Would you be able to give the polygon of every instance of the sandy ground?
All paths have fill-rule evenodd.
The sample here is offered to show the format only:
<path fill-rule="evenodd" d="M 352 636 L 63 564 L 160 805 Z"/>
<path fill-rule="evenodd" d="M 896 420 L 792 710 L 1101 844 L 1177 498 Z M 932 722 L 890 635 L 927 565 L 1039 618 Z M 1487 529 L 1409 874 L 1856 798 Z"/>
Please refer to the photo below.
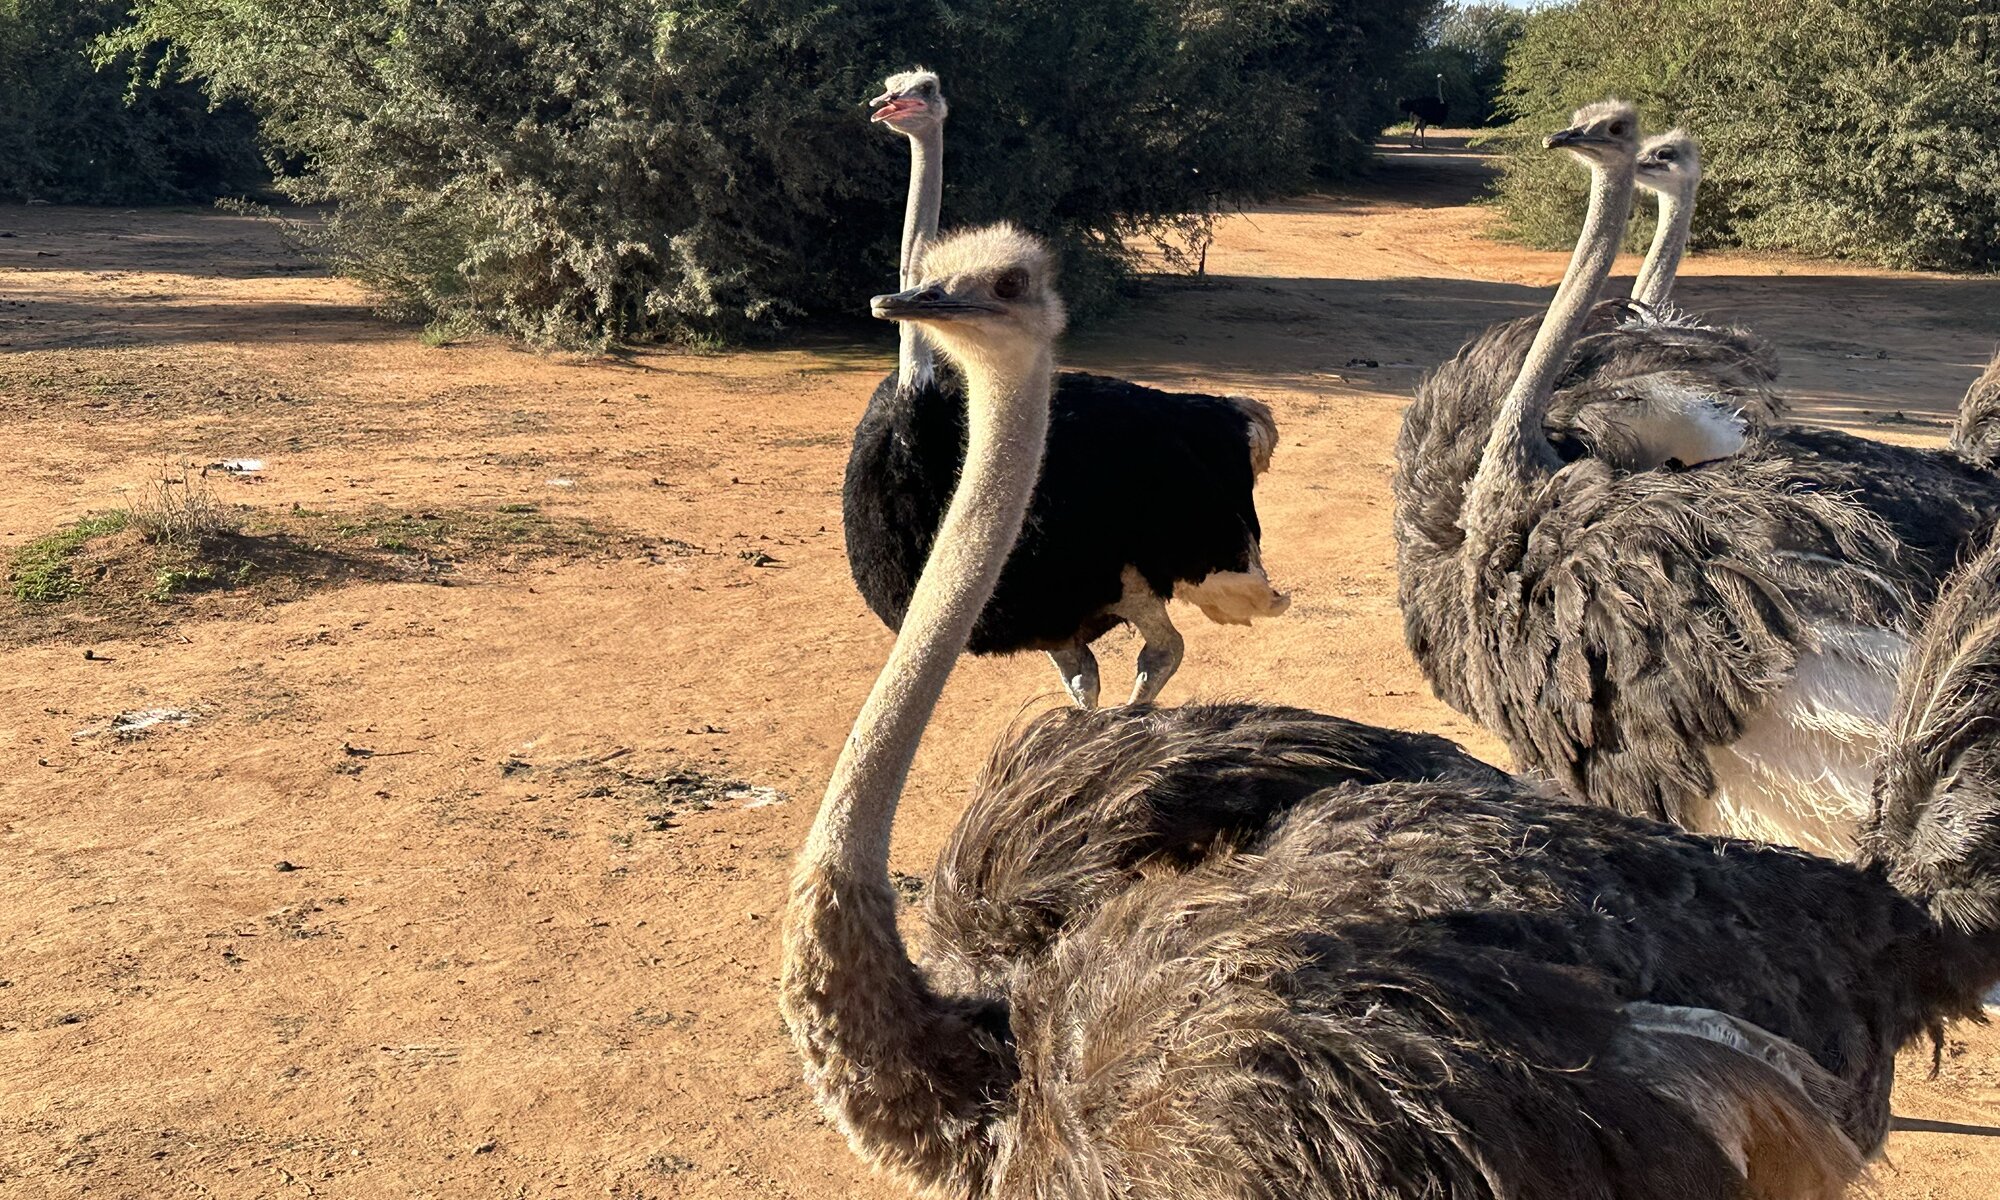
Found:
<path fill-rule="evenodd" d="M 537 357 L 489 342 L 434 349 L 371 318 L 363 295 L 296 260 L 267 226 L 217 213 L 0 208 L 0 553 L 129 497 L 167 459 L 264 458 L 262 475 L 221 481 L 223 499 L 263 511 L 479 513 L 523 505 L 607 531 L 601 547 L 558 557 L 486 556 L 447 574 L 360 580 L 217 616 L 169 601 L 148 622 L 35 638 L 14 617 L 0 685 L 0 1196 L 855 1197 L 884 1194 L 809 1105 L 773 1006 L 783 882 L 839 743 L 889 640 L 851 590 L 839 536 L 838 487 L 851 427 L 893 350 L 892 334 L 725 356 L 651 352 L 592 362 Z M 1298 598 L 1290 616 L 1250 631 L 1209 626 L 1183 609 L 1189 664 L 1167 694 L 1283 701 L 1455 737 L 1491 757 L 1499 748 L 1431 698 L 1400 642 L 1388 529 L 1390 450 L 1402 403 L 1419 374 L 1483 325 L 1543 304 L 1564 259 L 1483 241 L 1468 155 L 1395 153 L 1376 183 L 1231 217 L 1200 281 L 1156 281 L 1126 316 L 1074 339 L 1066 361 L 1167 386 L 1255 392 L 1276 408 L 1285 439 L 1260 495 L 1272 571 Z M 1777 343 L 1808 418 L 1930 441 L 1995 340 L 2000 283 L 1759 258 L 1696 257 L 1682 299 L 1716 316 L 1748 319 Z M 957 812 L 974 763 L 1025 701 L 1051 702 L 1054 674 L 1028 658 L 963 665 L 917 763 L 894 851 L 897 869 L 923 875 Z M 2000 1125 L 2000 1035 L 1956 1030 L 1933 1082 L 1926 1051 L 1906 1058 L 1900 1114 Z M 1992 1197 L 2000 1140 L 1899 1133 L 1877 1178 L 1884 1197 Z M 80 735 L 119 713 L 162 706 L 192 717 L 130 738 Z M 1107 645 L 1107 693 L 1124 686 L 1132 645 Z"/>

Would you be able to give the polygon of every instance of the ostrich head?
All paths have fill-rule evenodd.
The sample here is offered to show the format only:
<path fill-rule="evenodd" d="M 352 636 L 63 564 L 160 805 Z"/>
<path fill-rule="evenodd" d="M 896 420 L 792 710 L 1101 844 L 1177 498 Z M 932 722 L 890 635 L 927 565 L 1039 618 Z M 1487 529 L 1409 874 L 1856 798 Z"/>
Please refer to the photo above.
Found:
<path fill-rule="evenodd" d="M 937 74 L 921 68 L 889 76 L 886 80 L 884 92 L 869 102 L 875 109 L 871 121 L 884 124 L 908 137 L 928 127 L 941 125 L 948 114 L 948 106 L 942 94 Z"/>
<path fill-rule="evenodd" d="M 1653 192 L 1690 192 L 1703 176 L 1698 139 L 1684 130 L 1676 129 L 1646 140 L 1637 157 L 1637 183 Z"/>
<path fill-rule="evenodd" d="M 927 248 L 921 264 L 921 284 L 900 293 L 875 297 L 870 306 L 875 317 L 915 323 L 949 356 L 970 367 L 1021 362 L 1042 354 L 1065 327 L 1065 309 L 1055 289 L 1053 258 L 1043 241 L 1004 223 L 944 237 Z"/>
<path fill-rule="evenodd" d="M 1567 149 L 1589 166 L 1609 163 L 1621 158 L 1629 159 L 1637 153 L 1639 138 L 1639 123 L 1636 112 L 1629 103 L 1607 100 L 1584 106 L 1574 113 L 1569 127 L 1548 136 L 1545 140 L 1546 147 Z"/>

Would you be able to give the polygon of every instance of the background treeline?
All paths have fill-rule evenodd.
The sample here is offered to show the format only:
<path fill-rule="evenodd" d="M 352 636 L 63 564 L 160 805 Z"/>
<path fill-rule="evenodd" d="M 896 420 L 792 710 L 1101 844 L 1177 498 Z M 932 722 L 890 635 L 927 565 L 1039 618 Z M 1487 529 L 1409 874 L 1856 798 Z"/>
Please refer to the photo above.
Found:
<path fill-rule="evenodd" d="M 1437 12 L 1407 70 L 1402 95 L 1436 96 L 1441 90 L 1449 108 L 1448 124 L 1454 127 L 1484 128 L 1503 115 L 1498 104 L 1504 87 L 1507 56 L 1525 34 L 1531 13 L 1497 3 L 1471 3 L 1444 7 Z"/>
<path fill-rule="evenodd" d="M 268 181 L 256 140 L 256 119 L 239 105 L 210 113 L 208 100 L 195 85 L 183 83 L 139 90 L 128 105 L 129 60 L 108 63 L 102 72 L 93 64 L 92 51 L 97 36 L 122 26 L 130 11 L 130 0 L 0 0 L 0 201 L 103 204 L 180 203 L 253 192 Z"/>
<path fill-rule="evenodd" d="M 1500 197 L 1508 228 L 1518 237 L 1553 246 L 1572 242 L 1583 205 L 1583 173 L 1539 148 L 1539 139 L 1581 102 L 1614 94 L 1638 102 L 1651 128 L 1682 124 L 1701 136 L 1707 173 L 1696 221 L 1697 242 L 1860 258 L 1894 266 L 1964 270 L 2000 269 L 2000 4 L 1993 0 L 1580 0 L 1535 14 L 1509 62 L 1503 105 L 1515 117 Z"/>
<path fill-rule="evenodd" d="M 296 201 L 339 202 L 321 244 L 334 261 L 410 313 L 445 322 L 494 326 L 543 344 L 741 334 L 802 313 L 852 311 L 889 277 L 908 156 L 902 140 L 868 127 L 864 102 L 887 72 L 921 62 L 942 72 L 954 110 L 947 132 L 947 223 L 1011 218 L 1058 238 L 1069 264 L 1067 288 L 1085 308 L 1114 284 L 1145 234 L 1184 244 L 1218 205 L 1353 171 L 1394 113 L 1392 85 L 1436 8 L 1436 0 L 981 0 L 828 4 L 807 0 L 133 0 L 135 25 L 116 42 L 130 52 L 165 50 L 172 68 L 255 110 L 272 148 L 299 166 L 277 182 Z"/>

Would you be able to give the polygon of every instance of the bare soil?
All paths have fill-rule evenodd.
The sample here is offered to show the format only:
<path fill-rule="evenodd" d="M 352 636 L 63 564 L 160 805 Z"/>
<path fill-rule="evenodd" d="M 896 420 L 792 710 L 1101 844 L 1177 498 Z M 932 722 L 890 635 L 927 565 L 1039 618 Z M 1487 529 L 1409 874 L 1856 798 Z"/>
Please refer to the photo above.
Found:
<path fill-rule="evenodd" d="M 831 763 L 889 639 L 852 591 L 841 548 L 838 491 L 850 430 L 895 344 L 887 328 L 740 354 L 643 352 L 601 361 L 538 356 L 486 341 L 434 349 L 371 316 L 365 296 L 293 256 L 267 225 L 215 212 L 0 208 L 0 556 L 89 514 L 126 506 L 164 462 L 263 458 L 264 471 L 214 481 L 244 537 L 287 546 L 235 585 L 151 599 L 160 567 L 135 540 L 94 542 L 82 561 L 95 591 L 37 611 L 0 603 L 0 1196 L 855 1197 L 884 1194 L 809 1104 L 773 1005 L 784 881 Z M 1372 183 L 1229 218 L 1202 280 L 1155 279 L 1127 315 L 1074 338 L 1067 361 L 1165 386 L 1254 393 L 1273 404 L 1285 438 L 1260 494 L 1272 573 L 1298 597 L 1290 615 L 1252 630 L 1218 628 L 1183 610 L 1189 663 L 1166 697 L 1257 697 L 1445 734 L 1501 761 L 1495 742 L 1432 699 L 1401 644 L 1386 484 L 1400 408 L 1419 375 L 1484 325 L 1543 304 L 1565 258 L 1487 241 L 1476 157 L 1440 137 L 1428 153 L 1392 152 Z M 1681 299 L 1712 316 L 1748 320 L 1777 343 L 1805 416 L 1893 439 L 1932 441 L 1993 346 L 2000 282 L 1763 257 L 1695 257 Z M 1042 660 L 965 662 L 917 763 L 895 850 L 897 871 L 924 876 L 986 746 L 1028 701 L 1053 704 L 1056 680 Z M 1908 1054 L 1895 1106 L 1905 1116 L 2000 1127 L 2000 1035 L 1954 1030 L 1933 1080 L 1926 1047 Z M 1876 1182 L 1884 1197 L 1992 1197 L 2000 1140 L 1914 1132 L 1893 1136 Z M 159 708 L 185 717 L 118 735 L 111 718 Z M 1130 640 L 1107 646 L 1107 692 L 1130 666 Z"/>

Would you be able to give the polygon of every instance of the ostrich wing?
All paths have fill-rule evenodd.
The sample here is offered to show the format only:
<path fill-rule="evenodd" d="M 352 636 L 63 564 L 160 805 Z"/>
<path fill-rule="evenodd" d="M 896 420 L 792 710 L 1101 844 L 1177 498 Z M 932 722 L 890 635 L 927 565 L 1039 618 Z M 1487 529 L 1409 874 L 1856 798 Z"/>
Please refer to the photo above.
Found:
<path fill-rule="evenodd" d="M 1734 741 L 1748 719 L 1787 681 L 1801 653 L 1817 649 L 1819 626 L 1896 627 L 1909 605 L 1910 588 L 1894 537 L 1870 512 L 1773 457 L 1743 455 L 1697 471 L 1620 475 L 1599 461 L 1582 460 L 1560 471 L 1537 498 L 1526 541 L 1510 557 L 1483 564 L 1465 624 L 1467 689 L 1477 717 L 1507 739 L 1520 762 L 1554 777 L 1569 792 L 1650 816 L 1682 822 L 1714 783 L 1705 750 Z"/>
<path fill-rule="evenodd" d="M 1876 877 L 1802 854 L 1689 835 L 1605 810 L 1548 802 L 1526 786 L 1382 785 L 1334 788 L 1298 802 L 1253 852 L 1217 856 L 1185 873 L 1146 877 L 1116 895 L 1064 937 L 1012 994 L 1020 1113 L 1007 1182 L 1065 1178 L 1041 1194 L 1097 1194 L 1087 1184 L 1118 1179 L 1128 1195 L 1242 1195 L 1229 1180 L 1255 1180 L 1260 1195 L 1331 1197 L 1532 1196 L 1542 1200 L 1666 1200 L 1748 1194 L 1742 1175 L 1796 1166 L 1812 1179 L 1843 1179 L 1884 1136 L 1894 1048 L 1927 1026 L 1917 960 L 1934 930 L 1919 908 Z"/>
<path fill-rule="evenodd" d="M 1090 711 L 1065 708 L 1044 713 L 1000 744 L 975 785 L 973 798 L 939 859 L 926 901 L 926 962 L 960 991 L 993 993 L 1011 971 L 1041 955 L 1056 939 L 1146 873 L 1184 871 L 1215 851 L 1252 845 L 1304 797 L 1337 783 L 1442 780 L 1491 785 L 1507 777 L 1439 737 L 1386 730 L 1299 709 L 1241 704 L 1191 704 L 1173 708 L 1135 707 Z"/>

